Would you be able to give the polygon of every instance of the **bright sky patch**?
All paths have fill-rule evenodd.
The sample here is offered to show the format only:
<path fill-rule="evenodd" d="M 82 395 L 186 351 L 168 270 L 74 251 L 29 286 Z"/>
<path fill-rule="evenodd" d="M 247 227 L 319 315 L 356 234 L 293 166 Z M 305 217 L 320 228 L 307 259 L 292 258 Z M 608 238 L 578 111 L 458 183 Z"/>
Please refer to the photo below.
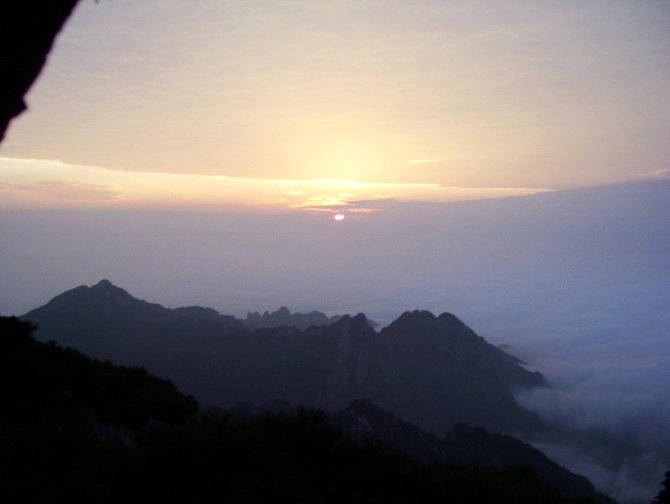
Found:
<path fill-rule="evenodd" d="M 129 208 L 207 210 L 228 210 L 233 208 L 261 211 L 268 209 L 314 211 L 350 208 L 354 213 L 377 210 L 381 201 L 410 201 L 443 202 L 527 195 L 547 191 L 541 188 L 505 188 L 447 187 L 434 184 L 365 183 L 352 180 L 305 180 L 253 178 L 165 173 L 148 173 L 110 170 L 98 167 L 71 165 L 56 161 L 0 158 L 0 208 Z"/>

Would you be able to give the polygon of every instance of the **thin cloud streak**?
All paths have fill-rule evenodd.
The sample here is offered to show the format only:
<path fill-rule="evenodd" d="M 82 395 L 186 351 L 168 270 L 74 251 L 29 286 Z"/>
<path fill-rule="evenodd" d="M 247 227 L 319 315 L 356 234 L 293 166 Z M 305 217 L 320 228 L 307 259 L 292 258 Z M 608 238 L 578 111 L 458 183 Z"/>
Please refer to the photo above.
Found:
<path fill-rule="evenodd" d="M 26 159 L 0 158 L 0 191 L 3 195 L 2 208 L 135 209 L 182 209 L 220 211 L 236 208 L 248 210 L 273 211 L 347 209 L 358 212 L 381 210 L 374 202 L 387 200 L 437 202 L 472 200 L 525 195 L 548 191 L 548 189 L 504 187 L 495 188 L 461 187 L 449 187 L 428 183 L 365 183 L 353 180 L 306 180 L 255 178 L 147 172 L 141 173 L 67 164 L 59 161 Z M 371 206 L 360 206 L 362 201 L 370 202 Z"/>
<path fill-rule="evenodd" d="M 646 173 L 642 173 L 638 174 L 639 177 L 655 179 L 662 178 L 670 178 L 670 169 L 660 169 L 653 172 Z"/>
<path fill-rule="evenodd" d="M 403 183 L 419 181 L 461 186 L 580 187 L 628 181 L 641 171 L 667 169 L 670 97 L 661 83 L 668 81 L 667 49 L 670 11 L 664 2 L 533 3 L 521 2 L 357 2 L 355 7 L 320 0 L 289 2 L 198 2 L 197 9 L 176 0 L 147 0 L 133 7 L 122 2 L 81 2 L 50 56 L 49 65 L 30 94 L 31 110 L 14 123 L 3 145 L 3 156 L 51 159 L 139 172 L 185 172 L 269 179 L 352 179 Z"/>
<path fill-rule="evenodd" d="M 119 200 L 122 196 L 120 190 L 114 186 L 110 186 L 72 181 L 53 181 L 49 180 L 40 182 L 33 184 L 21 184 L 0 182 L 0 193 L 11 198 L 15 198 L 16 203 L 20 205 L 20 199 L 27 197 L 38 197 L 45 201 L 50 201 L 59 202 L 65 200 L 82 204 L 107 202 Z"/>

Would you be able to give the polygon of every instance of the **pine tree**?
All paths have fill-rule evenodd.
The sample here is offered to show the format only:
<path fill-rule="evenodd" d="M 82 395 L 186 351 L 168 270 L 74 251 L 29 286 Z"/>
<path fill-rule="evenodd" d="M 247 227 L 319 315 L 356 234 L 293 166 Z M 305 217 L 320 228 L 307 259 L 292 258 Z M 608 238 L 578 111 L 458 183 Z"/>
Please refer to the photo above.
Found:
<path fill-rule="evenodd" d="M 663 482 L 663 487 L 659 493 L 656 497 L 652 502 L 652 504 L 670 504 L 670 471 L 665 473 L 665 478 Z"/>

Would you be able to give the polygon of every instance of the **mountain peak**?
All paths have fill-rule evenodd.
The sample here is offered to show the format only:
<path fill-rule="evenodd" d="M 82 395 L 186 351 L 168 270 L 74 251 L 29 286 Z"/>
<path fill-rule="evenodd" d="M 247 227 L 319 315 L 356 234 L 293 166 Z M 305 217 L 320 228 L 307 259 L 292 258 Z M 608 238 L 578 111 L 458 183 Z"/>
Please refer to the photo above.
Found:
<path fill-rule="evenodd" d="M 118 294 L 122 293 L 128 296 L 134 297 L 122 288 L 115 285 L 107 279 L 101 279 L 98 283 L 94 285 L 89 288 L 92 292 L 101 293 L 114 293 Z"/>
<path fill-rule="evenodd" d="M 103 279 L 89 289 L 90 292 L 105 299 L 109 300 L 126 302 L 131 301 L 139 301 L 139 300 L 123 289 L 113 284 L 108 279 Z"/>
<path fill-rule="evenodd" d="M 405 327 L 409 326 L 416 327 L 433 326 L 437 318 L 432 312 L 425 310 L 414 310 L 412 311 L 406 311 L 389 325 L 394 326 Z"/>
<path fill-rule="evenodd" d="M 308 313 L 292 313 L 286 306 L 282 306 L 274 312 L 265 311 L 262 315 L 258 312 L 248 312 L 246 318 L 242 323 L 250 330 L 262 328 L 279 327 L 283 326 L 290 327 L 295 327 L 301 330 L 304 330 L 311 326 L 329 325 L 335 322 L 339 317 L 328 317 L 324 313 L 317 311 L 312 311 Z"/>
<path fill-rule="evenodd" d="M 343 316 L 335 323 L 321 313 L 317 320 L 308 314 L 293 314 L 286 318 L 257 315 L 240 324 L 234 317 L 224 318 L 215 311 L 197 307 L 171 309 L 136 298 L 106 279 L 91 287 L 81 286 L 62 294 L 44 306 L 30 312 L 24 316 L 38 325 L 37 337 L 77 348 L 97 357 L 162 371 L 191 390 L 202 389 L 200 399 L 209 404 L 217 404 L 224 396 L 217 391 L 227 389 L 226 401 L 250 400 L 261 403 L 280 397 L 293 402 L 333 408 L 343 406 L 355 398 L 368 397 L 391 408 L 396 414 L 431 431 L 442 433 L 456 422 L 462 421 L 502 432 L 531 430 L 541 424 L 540 418 L 517 405 L 510 391 L 514 387 L 525 388 L 544 384 L 542 377 L 526 370 L 507 354 L 489 344 L 450 314 L 436 316 L 428 311 L 407 312 L 390 325 L 376 332 L 363 313 Z M 260 327 L 265 323 L 268 330 L 252 332 L 246 337 L 232 327 L 242 324 L 248 329 L 250 321 Z M 234 376 L 217 370 L 234 368 L 239 370 Z M 299 324 L 308 325 L 306 329 L 286 330 Z M 203 383 L 217 384 L 202 388 Z"/>
<path fill-rule="evenodd" d="M 92 286 L 82 285 L 62 293 L 50 300 L 47 304 L 28 313 L 24 316 L 30 319 L 40 320 L 43 315 L 50 313 L 67 313 L 71 320 L 75 320 L 81 317 L 94 320 L 98 323 L 110 322 L 121 317 L 117 310 L 121 310 L 126 313 L 133 312 L 136 318 L 148 318 L 165 309 L 161 306 L 137 299 L 125 290 L 112 284 L 109 280 L 104 279 Z"/>
<path fill-rule="evenodd" d="M 452 324 L 463 325 L 465 325 L 459 318 L 451 313 L 447 312 L 443 312 L 443 313 L 439 315 L 438 320 Z"/>
<path fill-rule="evenodd" d="M 445 312 L 436 317 L 432 312 L 425 310 L 415 310 L 413 311 L 407 311 L 391 323 L 389 327 L 396 327 L 405 330 L 439 333 L 444 334 L 449 333 L 475 335 L 469 327 L 457 317 L 451 313 Z"/>
<path fill-rule="evenodd" d="M 352 317 L 352 316 L 348 314 L 343 315 L 334 323 L 339 327 L 358 327 L 356 328 L 366 327 L 373 328 L 369 321 L 364 313 L 360 313 Z"/>

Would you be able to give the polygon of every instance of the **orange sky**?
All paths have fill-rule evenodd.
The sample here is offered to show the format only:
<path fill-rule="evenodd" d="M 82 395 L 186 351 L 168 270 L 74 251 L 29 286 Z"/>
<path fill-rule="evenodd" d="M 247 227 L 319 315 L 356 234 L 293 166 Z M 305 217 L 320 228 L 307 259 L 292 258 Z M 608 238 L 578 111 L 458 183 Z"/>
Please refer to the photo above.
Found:
<path fill-rule="evenodd" d="M 379 197 L 440 201 L 532 193 L 536 191 L 621 182 L 668 168 L 670 128 L 670 64 L 670 5 L 666 2 L 471 2 L 463 3 L 380 1 L 179 2 L 175 0 L 97 3 L 83 0 L 58 40 L 45 71 L 27 98 L 31 109 L 13 122 L 0 152 L 0 202 L 4 207 L 171 206 L 227 208 L 269 206 L 292 208 L 328 201 L 342 202 Z M 41 160 L 22 173 L 20 160 Z"/>

